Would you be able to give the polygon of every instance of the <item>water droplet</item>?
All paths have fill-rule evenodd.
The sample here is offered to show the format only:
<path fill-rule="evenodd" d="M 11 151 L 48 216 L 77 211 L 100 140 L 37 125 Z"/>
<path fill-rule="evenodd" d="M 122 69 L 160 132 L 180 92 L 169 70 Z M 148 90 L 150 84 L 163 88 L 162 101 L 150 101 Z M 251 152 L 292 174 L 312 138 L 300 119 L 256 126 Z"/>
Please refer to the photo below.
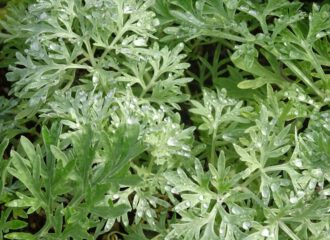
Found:
<path fill-rule="evenodd" d="M 187 145 L 182 145 L 182 150 L 189 152 L 190 151 L 190 147 Z"/>
<path fill-rule="evenodd" d="M 310 13 L 308 17 L 309 21 L 312 21 L 312 17 L 313 18 L 311 14 Z"/>
<path fill-rule="evenodd" d="M 301 198 L 305 196 L 305 192 L 303 191 L 297 191 L 297 195 L 300 199 Z"/>
<path fill-rule="evenodd" d="M 167 141 L 167 145 L 170 146 L 176 146 L 178 144 L 177 140 L 172 137 L 170 137 Z"/>
<path fill-rule="evenodd" d="M 191 205 L 190 201 L 186 201 L 185 203 L 186 207 L 190 207 Z"/>
<path fill-rule="evenodd" d="M 268 198 L 270 196 L 270 192 L 268 187 L 267 186 L 263 186 L 261 190 L 261 194 L 263 198 Z"/>
<path fill-rule="evenodd" d="M 181 211 L 181 207 L 178 205 L 174 208 L 175 210 L 176 211 Z"/>
<path fill-rule="evenodd" d="M 35 40 L 36 41 L 33 41 L 30 47 L 31 50 L 35 51 L 39 51 L 40 49 L 40 45 L 39 41 Z"/>
<path fill-rule="evenodd" d="M 289 200 L 290 202 L 290 203 L 294 204 L 298 202 L 298 198 L 294 196 L 292 196 L 292 198 L 291 196 Z"/>
<path fill-rule="evenodd" d="M 221 225 L 219 231 L 220 235 L 223 236 L 225 235 L 226 231 L 226 225 Z"/>
<path fill-rule="evenodd" d="M 208 209 L 209 205 L 206 203 L 205 202 L 202 206 L 204 207 L 202 208 Z"/>
<path fill-rule="evenodd" d="M 276 123 L 276 119 L 272 119 L 270 123 L 271 126 L 274 126 Z"/>
<path fill-rule="evenodd" d="M 152 218 L 152 213 L 150 209 L 149 208 L 146 212 L 147 217 Z"/>
<path fill-rule="evenodd" d="M 92 78 L 93 85 L 97 85 L 99 81 L 99 79 L 97 75 L 95 73 Z"/>
<path fill-rule="evenodd" d="M 270 232 L 268 228 L 263 228 L 265 229 L 262 229 L 260 233 L 261 235 L 261 236 L 265 237 L 269 237 L 270 236 Z"/>
<path fill-rule="evenodd" d="M 172 188 L 171 191 L 171 193 L 176 194 L 178 193 L 176 188 Z"/>
<path fill-rule="evenodd" d="M 183 49 L 184 47 L 184 43 L 180 42 L 178 45 L 178 48 Z"/>
<path fill-rule="evenodd" d="M 323 172 L 319 167 L 318 169 L 314 169 L 311 171 L 311 175 L 316 178 L 321 178 L 323 176 Z"/>
<path fill-rule="evenodd" d="M 311 179 L 308 185 L 308 188 L 311 189 L 315 189 L 315 188 L 317 184 L 317 180 L 315 179 Z"/>
<path fill-rule="evenodd" d="M 306 96 L 304 95 L 299 95 L 298 98 L 299 101 L 305 101 L 306 100 Z"/>
<path fill-rule="evenodd" d="M 240 6 L 239 9 L 239 10 L 247 12 L 248 10 L 249 12 L 249 8 L 248 7 L 243 5 L 244 6 Z"/>
<path fill-rule="evenodd" d="M 252 224 L 250 223 L 252 222 L 243 222 L 242 227 L 244 228 L 242 229 L 249 230 L 250 229 Z"/>
<path fill-rule="evenodd" d="M 47 19 L 48 18 L 48 14 L 44 12 L 39 15 L 39 20 L 42 20 L 40 21 Z"/>
<path fill-rule="evenodd" d="M 271 186 L 270 185 L 272 191 L 275 192 L 280 188 L 279 184 L 275 183 L 272 183 Z"/>
<path fill-rule="evenodd" d="M 131 6 L 127 5 L 125 7 L 124 5 L 123 12 L 125 14 L 129 14 L 133 13 L 133 9 L 134 10 Z"/>
<path fill-rule="evenodd" d="M 151 199 L 150 201 L 149 199 L 149 202 L 152 206 L 156 207 L 156 202 L 155 201 Z"/>
<path fill-rule="evenodd" d="M 120 196 L 118 194 L 114 194 L 112 198 L 114 200 L 120 199 L 119 198 Z"/>
<path fill-rule="evenodd" d="M 138 211 L 137 214 L 137 216 L 141 218 L 143 216 L 143 212 L 142 211 Z"/>
<path fill-rule="evenodd" d="M 327 33 L 325 32 L 320 32 L 316 34 L 316 38 L 321 38 L 327 35 Z"/>
<path fill-rule="evenodd" d="M 147 42 L 145 38 L 141 37 L 138 38 L 133 41 L 133 44 L 138 47 L 142 47 L 147 46 Z"/>
<path fill-rule="evenodd" d="M 296 167 L 301 168 L 303 167 L 303 163 L 301 159 L 297 158 L 298 159 L 295 159 L 294 158 L 293 163 Z"/>
<path fill-rule="evenodd" d="M 318 182 L 318 184 L 317 185 L 321 188 L 323 189 L 324 185 L 324 182 Z"/>
<path fill-rule="evenodd" d="M 328 189 L 330 188 L 326 189 L 322 191 L 322 195 L 326 196 L 330 196 L 330 189 Z"/>
<path fill-rule="evenodd" d="M 200 195 L 199 198 L 200 201 L 203 201 L 204 200 L 204 196 L 202 195 Z"/>
<path fill-rule="evenodd" d="M 132 125 L 138 122 L 137 121 L 135 118 L 131 117 L 130 117 L 128 118 L 127 119 L 127 123 L 128 125 Z"/>
<path fill-rule="evenodd" d="M 235 206 L 233 208 L 232 206 L 232 210 L 231 208 L 233 214 L 238 215 L 240 215 L 242 211 L 241 210 L 239 207 Z"/>
<path fill-rule="evenodd" d="M 253 16 L 257 16 L 258 12 L 257 14 L 257 11 L 253 10 L 249 10 L 248 13 L 249 14 Z"/>
<path fill-rule="evenodd" d="M 157 27 L 158 26 L 160 25 L 160 22 L 158 18 L 155 18 L 152 22 L 153 26 Z"/>
<path fill-rule="evenodd" d="M 327 124 L 324 124 L 322 125 L 323 127 L 324 128 L 328 130 L 330 130 L 330 126 Z"/>

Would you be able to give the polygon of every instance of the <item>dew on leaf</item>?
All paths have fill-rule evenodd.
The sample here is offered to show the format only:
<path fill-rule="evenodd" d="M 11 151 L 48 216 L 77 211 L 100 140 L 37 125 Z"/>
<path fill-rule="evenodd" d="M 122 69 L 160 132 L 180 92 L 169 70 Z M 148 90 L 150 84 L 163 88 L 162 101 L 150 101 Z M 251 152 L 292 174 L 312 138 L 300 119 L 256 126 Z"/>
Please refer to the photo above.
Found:
<path fill-rule="evenodd" d="M 118 198 L 120 197 L 119 194 L 114 194 L 112 198 L 114 200 L 120 199 Z"/>
<path fill-rule="evenodd" d="M 320 168 L 316 168 L 318 169 L 314 169 L 311 171 L 311 175 L 316 178 L 321 178 L 322 177 L 324 173 L 323 172 Z"/>
<path fill-rule="evenodd" d="M 292 196 L 292 198 L 291 196 L 289 200 L 290 202 L 290 203 L 294 204 L 298 202 L 298 198 L 294 196 Z"/>
<path fill-rule="evenodd" d="M 137 216 L 141 218 L 143 216 L 143 212 L 142 211 L 138 211 L 137 214 Z"/>
<path fill-rule="evenodd" d="M 167 141 L 167 145 L 170 146 L 176 146 L 178 143 L 176 139 L 172 137 L 170 137 Z"/>
<path fill-rule="evenodd" d="M 247 221 L 243 222 L 242 227 L 244 230 L 249 230 L 250 229 L 252 225 L 251 222 L 245 222 Z"/>
<path fill-rule="evenodd" d="M 260 233 L 261 235 L 261 236 L 265 237 L 269 237 L 270 235 L 270 230 L 267 228 L 263 228 L 265 229 L 262 229 Z"/>
<path fill-rule="evenodd" d="M 272 183 L 271 186 L 270 185 L 272 191 L 275 192 L 279 189 L 280 189 L 280 185 L 277 183 Z"/>
<path fill-rule="evenodd" d="M 303 163 L 301 159 L 297 158 L 298 159 L 295 159 L 294 158 L 293 163 L 296 167 L 301 168 L 303 167 Z"/>
<path fill-rule="evenodd" d="M 297 191 L 297 195 L 300 199 L 301 198 L 305 196 L 305 192 L 303 191 Z"/>
<path fill-rule="evenodd" d="M 253 16 L 257 16 L 258 15 L 257 11 L 253 10 L 249 10 L 248 13 Z"/>
<path fill-rule="evenodd" d="M 141 47 L 147 46 L 147 42 L 145 38 L 141 37 L 138 38 L 133 41 L 134 46 Z"/>
<path fill-rule="evenodd" d="M 311 189 L 315 189 L 315 188 L 317 184 L 317 180 L 313 178 L 314 179 L 311 179 L 308 185 L 308 188 Z"/>
<path fill-rule="evenodd" d="M 150 209 L 149 208 L 146 212 L 146 215 L 150 218 L 152 218 L 152 213 Z"/>
<path fill-rule="evenodd" d="M 129 14 L 133 13 L 133 9 L 134 11 L 133 7 L 132 7 L 128 5 L 126 5 L 125 7 L 124 5 L 123 12 L 125 14 Z"/>
<path fill-rule="evenodd" d="M 240 208 L 236 206 L 235 206 L 231 209 L 233 214 L 238 215 L 242 213 L 240 212 L 242 212 Z"/>
<path fill-rule="evenodd" d="M 171 193 L 175 194 L 179 193 L 178 192 L 176 188 L 171 188 L 170 192 L 171 190 Z"/>

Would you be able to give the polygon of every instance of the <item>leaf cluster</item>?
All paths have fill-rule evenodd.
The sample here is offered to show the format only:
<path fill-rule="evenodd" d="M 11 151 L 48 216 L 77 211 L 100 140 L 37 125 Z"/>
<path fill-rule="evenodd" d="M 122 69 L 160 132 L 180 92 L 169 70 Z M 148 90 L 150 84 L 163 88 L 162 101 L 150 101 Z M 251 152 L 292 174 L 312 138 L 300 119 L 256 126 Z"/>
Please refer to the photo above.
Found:
<path fill-rule="evenodd" d="M 6 86 L 0 92 L 0 141 L 0 239 L 109 239 L 242 240 L 315 240 L 330 239 L 330 120 L 329 103 L 330 99 L 329 62 L 330 4 L 304 4 L 298 1 L 194 0 L 27 0 L 7 3 L 5 16 L 0 19 L 0 66 Z"/>

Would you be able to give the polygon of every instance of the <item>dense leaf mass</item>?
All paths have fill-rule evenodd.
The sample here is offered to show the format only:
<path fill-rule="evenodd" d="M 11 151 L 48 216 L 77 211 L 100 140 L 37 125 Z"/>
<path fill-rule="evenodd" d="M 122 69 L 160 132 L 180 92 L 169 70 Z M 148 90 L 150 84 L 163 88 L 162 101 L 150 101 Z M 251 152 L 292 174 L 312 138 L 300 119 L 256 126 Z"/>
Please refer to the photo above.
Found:
<path fill-rule="evenodd" d="M 318 4 L 307 1 L 271 0 L 260 1 L 234 0 L 13 0 L 1 2 L 0 20 L 0 161 L 0 239 L 44 239 L 209 240 L 328 240 L 330 235 L 330 25 L 330 6 L 323 0 Z"/>

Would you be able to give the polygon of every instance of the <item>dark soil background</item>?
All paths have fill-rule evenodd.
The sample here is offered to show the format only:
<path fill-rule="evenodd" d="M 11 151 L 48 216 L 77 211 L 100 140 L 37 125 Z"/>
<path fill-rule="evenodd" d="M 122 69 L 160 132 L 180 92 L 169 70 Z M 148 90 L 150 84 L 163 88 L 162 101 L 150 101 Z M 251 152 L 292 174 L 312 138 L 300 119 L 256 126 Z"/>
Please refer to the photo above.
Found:
<path fill-rule="evenodd" d="M 10 88 L 10 84 L 9 83 L 6 79 L 5 75 L 8 70 L 5 68 L 0 68 L 0 96 L 4 96 L 8 97 L 8 92 Z"/>

